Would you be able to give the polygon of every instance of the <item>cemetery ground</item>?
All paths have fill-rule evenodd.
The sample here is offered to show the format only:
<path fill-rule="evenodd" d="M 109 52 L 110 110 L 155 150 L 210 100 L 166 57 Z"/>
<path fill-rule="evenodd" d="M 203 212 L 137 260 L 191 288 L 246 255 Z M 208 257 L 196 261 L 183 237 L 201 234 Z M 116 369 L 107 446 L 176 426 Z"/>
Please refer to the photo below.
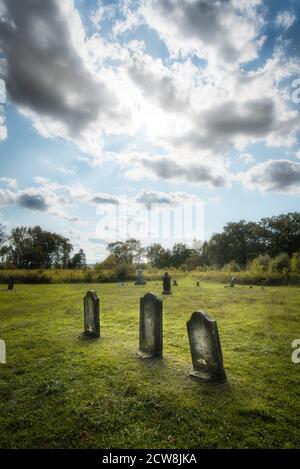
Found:
<path fill-rule="evenodd" d="M 291 341 L 300 338 L 300 287 L 250 287 L 246 285 L 226 289 L 222 283 L 201 282 L 201 287 L 197 289 L 195 280 L 187 276 L 178 280 L 179 286 L 173 288 L 173 296 L 161 297 L 162 285 L 154 281 L 143 286 L 110 284 L 31 285 L 17 284 L 15 291 L 7 291 L 3 284 L 0 288 L 0 338 L 6 340 L 7 364 L 0 364 L 0 448 L 251 448 L 289 448 L 300 446 L 300 366 L 292 363 Z M 204 310 L 217 320 L 228 382 L 223 384 L 197 382 L 190 377 L 191 357 L 185 323 L 195 310 Z M 139 299 L 150 290 L 163 299 L 164 319 L 164 359 L 140 360 L 135 354 L 138 348 L 139 316 Z M 83 330 L 83 297 L 88 289 L 95 289 L 100 299 L 101 339 L 92 339 L 80 335 Z"/>

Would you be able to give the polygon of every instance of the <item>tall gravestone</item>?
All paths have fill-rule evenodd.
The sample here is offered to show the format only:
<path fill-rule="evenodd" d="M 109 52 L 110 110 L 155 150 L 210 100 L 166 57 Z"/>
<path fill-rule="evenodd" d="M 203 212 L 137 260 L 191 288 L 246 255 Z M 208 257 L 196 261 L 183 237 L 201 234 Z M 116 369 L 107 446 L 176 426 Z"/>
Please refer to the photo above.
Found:
<path fill-rule="evenodd" d="M 197 311 L 192 314 L 190 319 L 187 323 L 187 328 L 189 339 L 192 358 L 193 369 L 190 373 L 191 376 L 204 381 L 222 381 L 226 380 L 226 376 L 223 364 L 223 359 L 217 324 L 207 313 L 201 311 Z"/>
<path fill-rule="evenodd" d="M 153 293 L 146 293 L 140 300 L 140 315 L 139 338 L 139 348 L 138 355 L 142 358 L 162 358 L 163 346 L 163 305 L 161 299 L 157 298 Z"/>
<path fill-rule="evenodd" d="M 171 278 L 167 271 L 162 278 L 163 282 L 163 290 L 162 294 L 165 295 L 170 295 L 172 294 L 171 289 Z"/>
<path fill-rule="evenodd" d="M 86 294 L 84 298 L 84 335 L 92 337 L 100 337 L 100 310 L 99 299 L 96 292 L 93 290 L 89 290 Z"/>

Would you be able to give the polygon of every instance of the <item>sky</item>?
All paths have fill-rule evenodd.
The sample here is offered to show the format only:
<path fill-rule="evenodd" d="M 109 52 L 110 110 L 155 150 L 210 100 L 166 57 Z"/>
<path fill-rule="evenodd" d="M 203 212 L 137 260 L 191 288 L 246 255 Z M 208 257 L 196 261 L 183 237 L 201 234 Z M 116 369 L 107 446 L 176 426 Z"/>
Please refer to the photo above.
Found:
<path fill-rule="evenodd" d="M 254 220 L 299 210 L 300 180 L 299 114 L 300 110 L 300 6 L 299 0 L 76 0 L 0 0 L 0 221 L 8 232 L 15 226 L 40 226 L 68 237 L 76 250 L 83 248 L 90 264 L 107 256 L 106 243 L 135 236 L 145 244 L 158 241 L 169 246 L 176 242 L 208 239 L 229 221 Z"/>

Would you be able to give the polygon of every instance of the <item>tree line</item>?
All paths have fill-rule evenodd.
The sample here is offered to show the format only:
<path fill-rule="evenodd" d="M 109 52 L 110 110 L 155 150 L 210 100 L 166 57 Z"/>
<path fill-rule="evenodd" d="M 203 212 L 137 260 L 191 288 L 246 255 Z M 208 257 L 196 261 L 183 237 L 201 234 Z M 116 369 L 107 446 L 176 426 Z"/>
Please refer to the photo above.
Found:
<path fill-rule="evenodd" d="M 271 259 L 278 257 L 277 263 L 287 265 L 293 254 L 300 257 L 300 213 L 295 212 L 268 218 L 264 218 L 257 222 L 246 221 L 232 222 L 226 224 L 221 232 L 213 234 L 209 241 L 202 243 L 195 241 L 191 247 L 183 243 L 177 243 L 171 248 L 166 248 L 157 242 L 145 248 L 140 241 L 132 238 L 124 242 L 118 241 L 107 244 L 108 256 L 104 261 L 96 264 L 96 268 L 111 270 L 115 269 L 119 266 L 127 266 L 132 267 L 148 265 L 159 269 L 184 267 L 187 271 L 200 267 L 207 267 L 219 269 L 235 263 L 238 268 L 244 268 L 258 258 L 262 266 Z M 87 266 L 83 249 L 72 255 L 73 247 L 70 240 L 58 234 L 43 230 L 38 226 L 30 228 L 21 226 L 13 229 L 9 237 L 5 237 L 4 227 L 0 225 L 0 255 L 3 263 L 24 269 L 47 268 L 83 268 Z"/>
<path fill-rule="evenodd" d="M 0 225 L 0 256 L 2 260 L 2 264 L 22 269 L 34 269 L 41 268 L 45 269 L 56 268 L 74 268 L 78 269 L 86 267 L 86 260 L 84 251 L 81 249 L 76 253 L 72 255 L 73 247 L 70 240 L 58 234 L 43 230 L 40 226 L 30 227 L 21 226 L 11 230 L 10 236 L 6 237 L 4 227 Z"/>
<path fill-rule="evenodd" d="M 200 267 L 224 268 L 228 264 L 236 263 L 238 267 L 245 268 L 250 262 L 259 257 L 268 256 L 272 259 L 280 255 L 283 263 L 283 254 L 290 259 L 294 253 L 300 252 L 300 213 L 295 212 L 268 218 L 264 218 L 257 222 L 244 221 L 226 223 L 221 233 L 214 233 L 209 241 L 202 243 L 194 242 L 192 248 L 183 243 L 177 243 L 171 248 L 165 248 L 157 242 L 145 248 L 139 241 L 132 239 L 126 241 L 110 243 L 107 247 L 110 254 L 101 265 L 108 268 L 120 264 L 142 264 L 143 260 L 154 268 L 177 268 L 183 266 L 188 270 Z"/>

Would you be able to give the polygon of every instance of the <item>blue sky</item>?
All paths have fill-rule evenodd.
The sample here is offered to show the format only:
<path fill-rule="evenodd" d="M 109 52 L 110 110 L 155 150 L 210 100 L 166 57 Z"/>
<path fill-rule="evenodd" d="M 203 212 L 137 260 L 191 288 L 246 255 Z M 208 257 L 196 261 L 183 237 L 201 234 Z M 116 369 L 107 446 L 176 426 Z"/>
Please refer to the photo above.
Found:
<path fill-rule="evenodd" d="M 76 248 L 84 247 L 89 263 L 105 257 L 105 242 L 134 234 L 146 243 L 158 240 L 147 236 L 146 221 L 150 210 L 163 216 L 183 206 L 199 206 L 205 213 L 199 233 L 189 233 L 187 240 L 208 238 L 228 221 L 253 220 L 298 210 L 300 187 L 299 111 L 300 85 L 300 3 L 295 0 L 234 0 L 222 1 L 191 0 L 129 1 L 63 0 L 35 1 L 0 0 L 0 91 L 1 104 L 0 125 L 0 203 L 1 223 L 9 229 L 18 225 L 39 225 L 69 237 Z M 127 217 L 120 216 L 126 200 Z M 128 217 L 136 227 L 128 231 Z M 117 232 L 115 226 L 117 213 L 119 217 Z"/>

